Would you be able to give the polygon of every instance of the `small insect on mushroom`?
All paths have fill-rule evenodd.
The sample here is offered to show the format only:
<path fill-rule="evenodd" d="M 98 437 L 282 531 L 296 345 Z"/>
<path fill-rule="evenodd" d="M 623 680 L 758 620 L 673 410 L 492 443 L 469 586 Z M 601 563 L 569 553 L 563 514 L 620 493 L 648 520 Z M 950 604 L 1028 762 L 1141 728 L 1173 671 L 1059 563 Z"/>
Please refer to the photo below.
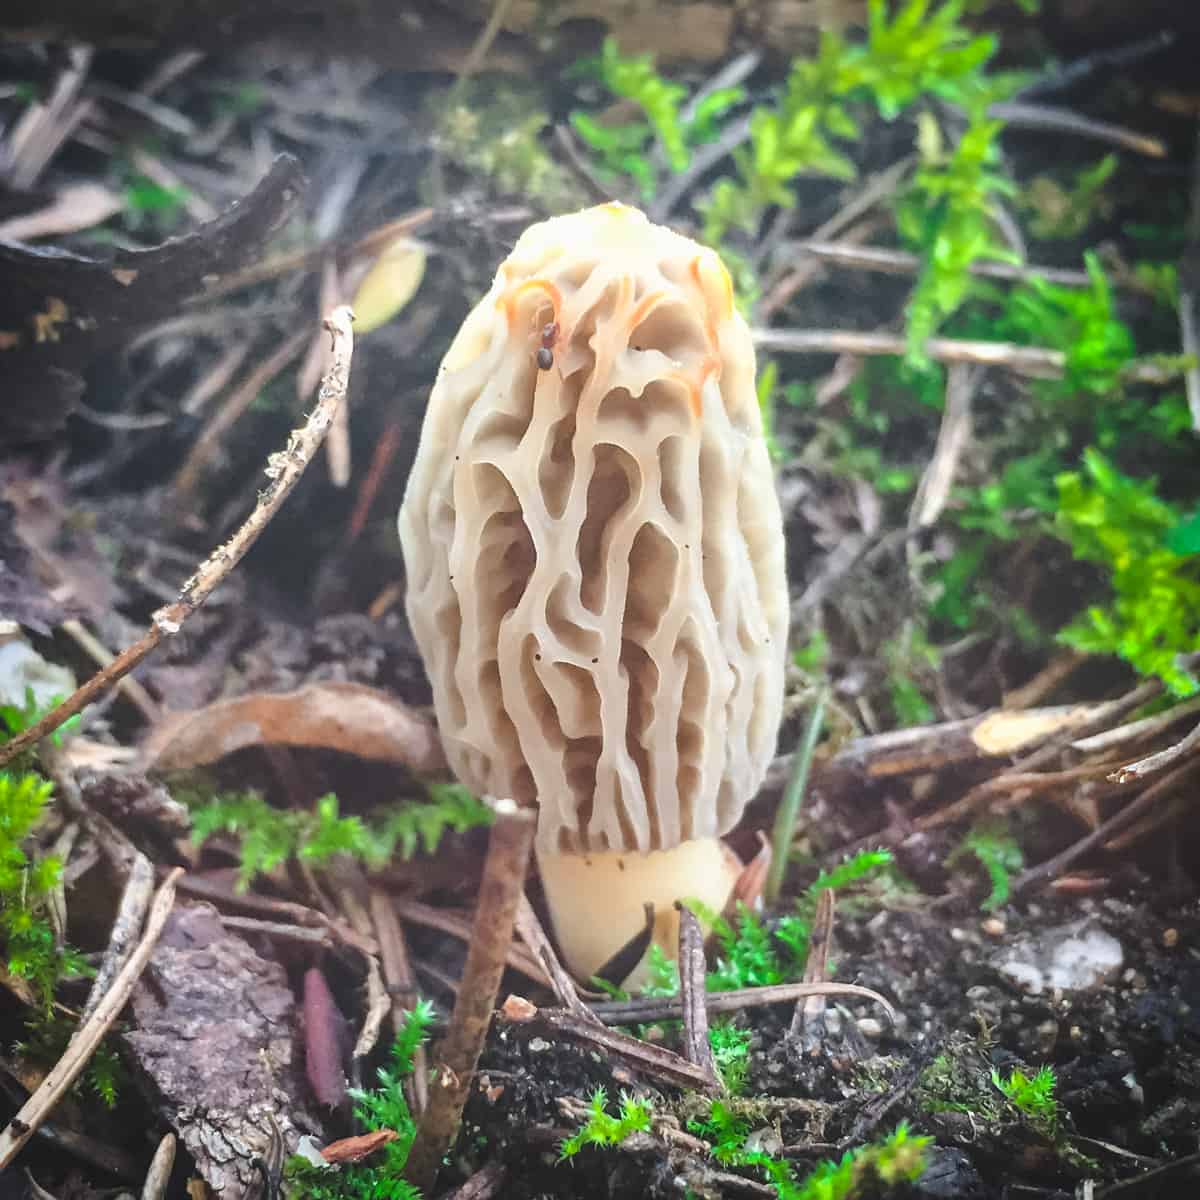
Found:
<path fill-rule="evenodd" d="M 541 345 L 537 352 L 536 359 L 537 365 L 540 370 L 548 370 L 554 365 L 553 348 L 558 336 L 560 328 L 559 324 L 556 320 L 546 324 L 541 331 Z"/>

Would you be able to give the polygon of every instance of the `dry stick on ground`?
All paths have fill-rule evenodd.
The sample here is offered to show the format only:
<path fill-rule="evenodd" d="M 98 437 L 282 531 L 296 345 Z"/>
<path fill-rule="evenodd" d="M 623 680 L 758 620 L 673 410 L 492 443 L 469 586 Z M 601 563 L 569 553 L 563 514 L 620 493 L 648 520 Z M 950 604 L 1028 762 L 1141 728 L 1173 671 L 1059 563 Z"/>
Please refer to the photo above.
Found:
<path fill-rule="evenodd" d="M 396 897 L 394 902 L 397 913 L 403 919 L 441 932 L 468 943 L 472 938 L 471 925 L 465 918 L 406 897 Z M 546 972 L 532 952 L 526 947 L 514 943 L 507 950 L 507 965 L 541 985 L 553 989 L 553 984 Z"/>
<path fill-rule="evenodd" d="M 1143 758 L 1119 768 L 1107 776 L 1110 781 L 1121 784 L 1141 779 L 1164 769 L 1200 749 L 1200 725 L 1197 725 L 1192 731 L 1178 742 L 1161 751 Z"/>
<path fill-rule="evenodd" d="M 1093 831 L 1050 859 L 1024 872 L 1012 882 L 1010 894 L 1013 898 L 1048 883 L 1079 858 L 1094 849 L 1101 846 L 1152 809 L 1157 802 L 1200 769 L 1200 759 L 1186 762 L 1147 788 L 1136 798 Z"/>
<path fill-rule="evenodd" d="M 72 1086 L 124 1008 L 153 951 L 174 903 L 176 879 L 183 873 L 182 868 L 175 868 L 160 887 L 149 912 L 141 941 L 91 1016 L 80 1024 L 63 1055 L 0 1135 L 0 1173 L 9 1167 L 17 1154 Z"/>
<path fill-rule="evenodd" d="M 834 926 L 835 906 L 835 893 L 829 888 L 819 893 L 812 923 L 802 982 L 812 984 L 828 980 L 828 964 Z M 797 1041 L 805 1052 L 815 1049 L 823 1034 L 826 999 L 823 995 L 808 996 L 796 1003 L 790 1028 L 790 1036 Z"/>
<path fill-rule="evenodd" d="M 188 877 L 180 881 L 179 890 L 186 893 L 209 901 L 218 907 L 232 908 L 269 917 L 286 918 L 304 928 L 328 931 L 334 940 L 368 956 L 379 952 L 374 939 L 361 937 L 343 921 L 330 918 L 320 911 L 295 902 L 267 897 L 252 893 L 234 894 L 207 880 Z"/>
<path fill-rule="evenodd" d="M 675 906 L 679 914 L 678 965 L 680 984 L 679 992 L 683 1011 L 683 1044 L 686 1057 L 708 1076 L 712 1087 L 721 1087 L 709 1038 L 708 1012 L 705 1003 L 707 967 L 704 949 L 704 937 L 695 914 L 685 905 L 677 901 Z"/>
<path fill-rule="evenodd" d="M 1121 725 L 1098 734 L 1072 741 L 1071 748 L 1085 754 L 1099 753 L 1134 742 L 1147 740 L 1158 735 L 1188 717 L 1200 713 L 1200 695 L 1160 713 Z"/>
<path fill-rule="evenodd" d="M 1117 125 L 1088 118 L 1066 108 L 1015 101 L 994 103 L 988 110 L 989 117 L 1000 120 L 1013 127 L 1062 134 L 1103 141 L 1148 157 L 1161 158 L 1166 156 L 1167 148 L 1162 140 Z"/>
<path fill-rule="evenodd" d="M 931 337 L 924 343 L 924 351 L 934 360 L 950 363 L 958 362 L 1001 367 L 1031 378 L 1058 379 L 1064 376 L 1066 360 L 1064 352 L 1040 347 L 1022 346 L 1008 343 L 937 337 Z M 756 347 L 763 350 L 790 353 L 850 354 L 864 356 L 903 356 L 908 349 L 904 336 L 889 333 L 839 330 L 802 330 L 755 328 L 752 332 Z M 1179 368 L 1147 361 L 1134 361 L 1121 370 L 1121 378 L 1129 382 L 1163 384 L 1179 378 Z"/>
<path fill-rule="evenodd" d="M 510 800 L 494 801 L 496 819 L 492 827 L 472 935 L 449 1031 L 433 1057 L 437 1064 L 437 1078 L 431 1089 L 429 1105 L 416 1132 L 405 1172 L 409 1182 L 424 1193 L 431 1192 L 443 1157 L 457 1135 L 465 1102 L 489 1028 L 514 927 L 536 829 L 536 812 L 519 808 Z"/>
<path fill-rule="evenodd" d="M 175 1159 L 176 1141 L 174 1133 L 166 1133 L 161 1140 L 150 1165 L 141 1194 L 141 1200 L 163 1200 L 168 1186 Z"/>
<path fill-rule="evenodd" d="M 809 256 L 834 265 L 892 275 L 908 276 L 917 274 L 923 264 L 917 255 L 888 248 L 814 239 L 785 244 L 785 252 L 801 257 Z M 1090 288 L 1093 280 L 1086 272 L 1061 268 L 1018 265 L 979 259 L 970 265 L 969 272 L 975 276 L 1017 281 L 1036 278 L 1065 287 Z"/>
<path fill-rule="evenodd" d="M 678 1087 L 711 1093 L 720 1087 L 706 1071 L 675 1052 L 606 1027 L 566 1009 L 539 1008 L 521 997 L 509 995 L 502 1008 L 502 1016 L 511 1024 L 536 1027 L 550 1035 L 600 1051 L 609 1059 L 617 1059 L 642 1073 Z M 674 1016 L 682 1016 L 682 1001 L 676 997 Z"/>
<path fill-rule="evenodd" d="M 335 310 L 325 323 L 333 338 L 332 362 L 319 391 L 317 403 L 305 426 L 291 433 L 286 449 L 270 456 L 266 472 L 270 480 L 253 512 L 229 540 L 211 554 L 185 584 L 177 600 L 154 613 L 147 632 L 42 719 L 0 748 L 0 767 L 42 740 L 140 664 L 165 637 L 175 636 L 194 611 L 202 605 L 256 541 L 285 500 L 318 449 L 346 393 L 353 346 L 350 309 L 344 305 Z"/>
<path fill-rule="evenodd" d="M 518 934 L 541 964 L 550 980 L 550 985 L 560 1005 L 573 1011 L 585 1019 L 596 1020 L 580 997 L 575 983 L 560 961 L 536 913 L 526 897 L 521 895 L 516 921 L 516 929 Z"/>
<path fill-rule="evenodd" d="M 945 402 L 934 452 L 921 478 L 909 512 L 908 527 L 910 531 L 928 528 L 937 522 L 949 497 L 958 465 L 971 437 L 971 406 L 973 397 L 981 383 L 985 368 L 955 362 L 948 368 L 945 392 Z"/>
<path fill-rule="evenodd" d="M 369 906 L 379 950 L 385 984 L 392 1001 L 392 1022 L 394 1032 L 399 1032 L 402 1024 L 400 1014 L 414 1009 L 420 997 L 416 979 L 410 960 L 402 926 L 389 895 L 377 888 L 371 888 Z M 428 1061 L 426 1048 L 422 1044 L 413 1051 L 413 1068 L 404 1081 L 411 1111 L 419 1118 L 424 1112 L 428 1102 Z"/>
<path fill-rule="evenodd" d="M 897 1013 L 889 1001 L 879 993 L 863 986 L 839 983 L 806 983 L 802 982 L 706 993 L 705 1004 L 709 1014 L 736 1012 L 747 1008 L 773 1004 L 792 1003 L 809 996 L 842 996 L 868 999 L 881 1007 L 891 1023 L 895 1023 Z M 679 996 L 647 998 L 627 1001 L 603 1001 L 592 1004 L 592 1012 L 607 1025 L 622 1025 L 676 1019 L 682 1017 L 682 1004 Z"/>
<path fill-rule="evenodd" d="M 143 925 L 146 912 L 152 900 L 154 888 L 154 868 L 144 854 L 138 853 L 127 878 L 103 960 L 98 970 L 80 1019 L 86 1020 L 95 1010 L 109 989 L 112 982 L 132 953 Z"/>

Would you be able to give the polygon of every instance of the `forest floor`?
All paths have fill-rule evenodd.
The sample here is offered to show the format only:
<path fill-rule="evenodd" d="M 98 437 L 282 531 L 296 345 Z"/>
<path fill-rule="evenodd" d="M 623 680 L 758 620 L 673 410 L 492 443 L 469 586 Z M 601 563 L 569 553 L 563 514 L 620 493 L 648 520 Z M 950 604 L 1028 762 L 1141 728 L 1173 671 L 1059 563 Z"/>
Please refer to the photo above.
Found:
<path fill-rule="evenodd" d="M 500 992 L 540 1006 L 532 1020 L 507 1006 L 491 1028 L 433 1196 L 754 1196 L 831 1200 L 873 1195 L 1020 1200 L 1187 1197 L 1200 1185 L 1200 829 L 1196 814 L 1195 655 L 1200 648 L 1200 379 L 1188 379 L 1200 237 L 1193 43 L 1157 28 L 1089 48 L 1006 11 L 995 46 L 953 17 L 827 44 L 820 81 L 744 40 L 723 61 L 656 72 L 616 56 L 581 69 L 550 55 L 542 81 L 493 72 L 418 75 L 272 44 L 203 54 L 14 42 L 1 48 L 0 353 L 7 362 L 0 454 L 0 733 L 15 738 L 129 644 L 256 507 L 267 462 L 312 408 L 331 355 L 322 316 L 351 301 L 359 321 L 346 401 L 324 444 L 243 563 L 119 685 L 0 775 L 0 930 L 8 955 L 0 992 L 0 1196 L 100 1197 L 184 1195 L 395 1196 L 459 989 L 495 816 L 446 772 L 423 664 L 405 620 L 396 515 L 441 354 L 524 227 L 612 194 L 722 249 L 760 348 L 760 389 L 787 527 L 794 651 L 776 763 L 731 841 L 747 862 L 789 861 L 779 897 L 710 922 L 704 981 L 717 1071 L 706 1090 L 678 1082 L 703 1066 L 675 964 L 661 961 L 643 1013 L 558 982 L 520 920 Z M 47 1075 L 135 947 L 128 1003 L 69 1092 Z M 400 1136 L 334 1172 L 282 1160 L 379 1128 Z M 14 1115 L 49 1087 L 56 1099 L 31 1136 Z M 858 994 L 749 993 L 803 982 L 857 985 Z M 784 149 L 733 165 L 773 119 Z M 176 900 L 152 936 L 154 891 Z"/>

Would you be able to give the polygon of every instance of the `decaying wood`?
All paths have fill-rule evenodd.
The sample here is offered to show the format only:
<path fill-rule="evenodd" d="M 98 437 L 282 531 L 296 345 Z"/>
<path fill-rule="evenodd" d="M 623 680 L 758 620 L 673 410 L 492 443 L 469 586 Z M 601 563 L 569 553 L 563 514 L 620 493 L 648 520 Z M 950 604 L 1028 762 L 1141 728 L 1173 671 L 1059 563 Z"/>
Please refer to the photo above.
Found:
<path fill-rule="evenodd" d="M 196 1164 L 196 1172 L 218 1196 L 240 1196 L 259 1179 L 254 1157 L 268 1157 L 277 1137 L 292 1151 L 300 1137 L 297 1127 L 320 1128 L 304 1078 L 295 1033 L 300 1024 L 298 1005 L 284 965 L 260 954 L 242 937 L 226 929 L 210 903 L 177 904 L 152 955 L 148 977 L 133 993 L 131 1029 L 121 1035 L 134 1066 L 147 1083 L 157 1117 L 173 1129 Z"/>
<path fill-rule="evenodd" d="M 517 807 L 511 800 L 493 801 L 496 819 L 490 831 L 489 846 L 466 963 L 446 1039 L 432 1054 L 437 1076 L 430 1089 L 429 1105 L 416 1132 L 406 1170 L 408 1181 L 425 1193 L 431 1192 L 443 1157 L 458 1132 L 462 1111 L 492 1019 L 496 996 L 507 959 L 536 829 L 536 812 Z"/>

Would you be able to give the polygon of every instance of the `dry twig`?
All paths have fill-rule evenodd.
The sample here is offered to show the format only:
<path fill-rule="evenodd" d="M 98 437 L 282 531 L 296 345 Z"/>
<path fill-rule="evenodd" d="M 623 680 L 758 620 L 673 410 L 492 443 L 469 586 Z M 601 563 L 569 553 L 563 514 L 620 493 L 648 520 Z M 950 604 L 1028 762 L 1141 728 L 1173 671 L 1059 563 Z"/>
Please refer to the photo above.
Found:
<path fill-rule="evenodd" d="M 153 951 L 174 903 L 176 881 L 183 871 L 177 867 L 168 875 L 154 898 L 140 942 L 91 1016 L 80 1024 L 63 1055 L 0 1135 L 0 1171 L 5 1170 L 35 1131 L 46 1119 L 77 1079 L 125 1006 Z"/>
<path fill-rule="evenodd" d="M 525 1026 L 534 1025 L 553 1036 L 598 1050 L 609 1058 L 616 1059 L 645 1074 L 678 1087 L 711 1093 L 720 1086 L 707 1072 L 679 1054 L 586 1019 L 567 1009 L 538 1008 L 521 997 L 509 996 L 501 1011 L 508 1023 Z M 682 1001 L 676 997 L 674 1016 L 682 1015 Z"/>
<path fill-rule="evenodd" d="M 168 1132 L 161 1139 L 147 1173 L 140 1200 L 163 1200 L 170 1178 L 174 1163 L 176 1150 L 176 1139 L 173 1133 Z"/>
<path fill-rule="evenodd" d="M 876 991 L 859 985 L 838 983 L 807 983 L 801 982 L 706 993 L 705 1004 L 709 1014 L 732 1012 L 764 1005 L 790 1003 L 809 996 L 844 996 L 868 999 L 880 1006 L 893 1024 L 896 1018 L 895 1010 L 888 1000 Z M 623 1025 L 637 1023 L 647 1023 L 680 1018 L 683 1010 L 681 999 L 677 996 L 644 998 L 628 1001 L 604 1001 L 591 1004 L 592 1012 L 607 1025 Z"/>
<path fill-rule="evenodd" d="M 1178 742 L 1161 751 L 1126 765 L 1110 773 L 1106 778 L 1115 783 L 1122 784 L 1141 779 L 1165 769 L 1200 748 L 1200 725 L 1197 725 L 1192 731 Z"/>
<path fill-rule="evenodd" d="M 677 901 L 675 906 L 680 915 L 678 949 L 679 989 L 683 1012 L 684 1049 L 687 1059 L 701 1069 L 709 1079 L 711 1087 L 719 1087 L 720 1083 L 708 1034 L 708 1015 L 705 1003 L 707 967 L 704 950 L 704 937 L 695 914 L 685 905 Z"/>
<path fill-rule="evenodd" d="M 511 800 L 494 801 L 496 819 L 491 831 L 474 926 L 461 983 L 447 1036 L 436 1052 L 437 1078 L 431 1089 L 429 1105 L 416 1132 L 406 1170 L 409 1183 L 427 1193 L 432 1190 L 443 1157 L 458 1132 L 464 1103 L 487 1035 L 512 936 L 536 829 L 536 812 L 518 808 Z"/>
<path fill-rule="evenodd" d="M 147 857 L 138 852 L 129 872 L 104 956 L 91 988 L 82 1013 L 82 1021 L 91 1016 L 109 990 L 113 980 L 128 960 L 135 946 L 153 896 L 154 886 L 154 869 Z"/>
<path fill-rule="evenodd" d="M 47 715 L 0 748 L 0 767 L 45 738 L 140 664 L 164 638 L 176 635 L 191 614 L 201 606 L 253 545 L 288 496 L 321 443 L 346 393 L 353 345 L 350 310 L 343 306 L 332 313 L 326 323 L 333 337 L 332 363 L 319 392 L 317 404 L 305 425 L 291 434 L 286 449 L 271 455 L 266 470 L 270 482 L 252 513 L 229 541 L 215 550 L 185 584 L 177 600 L 154 613 L 146 633 Z"/>
<path fill-rule="evenodd" d="M 828 964 L 834 926 L 835 906 L 835 894 L 830 888 L 820 891 L 812 924 L 802 982 L 810 984 L 823 982 L 828 979 Z M 805 1052 L 814 1049 L 824 1030 L 825 995 L 807 996 L 796 1004 L 790 1028 L 790 1036 L 797 1041 Z"/>
<path fill-rule="evenodd" d="M 1001 367 L 1031 378 L 1058 379 L 1064 376 L 1066 360 L 1064 352 L 1041 347 L 1023 346 L 1008 343 L 937 337 L 925 341 L 924 350 L 934 360 L 950 363 L 958 362 Z M 903 336 L 889 333 L 840 330 L 800 330 L 757 328 L 751 331 L 758 349 L 787 353 L 848 354 L 866 356 L 904 356 L 908 346 Z M 1147 361 L 1134 361 L 1121 372 L 1122 379 L 1138 383 L 1161 384 L 1179 377 L 1179 369 Z"/>
<path fill-rule="evenodd" d="M 538 960 L 549 978 L 551 986 L 560 1005 L 573 1011 L 585 1019 L 596 1020 L 581 999 L 575 983 L 560 961 L 534 910 L 526 897 L 521 895 L 516 921 L 516 931 Z"/>

